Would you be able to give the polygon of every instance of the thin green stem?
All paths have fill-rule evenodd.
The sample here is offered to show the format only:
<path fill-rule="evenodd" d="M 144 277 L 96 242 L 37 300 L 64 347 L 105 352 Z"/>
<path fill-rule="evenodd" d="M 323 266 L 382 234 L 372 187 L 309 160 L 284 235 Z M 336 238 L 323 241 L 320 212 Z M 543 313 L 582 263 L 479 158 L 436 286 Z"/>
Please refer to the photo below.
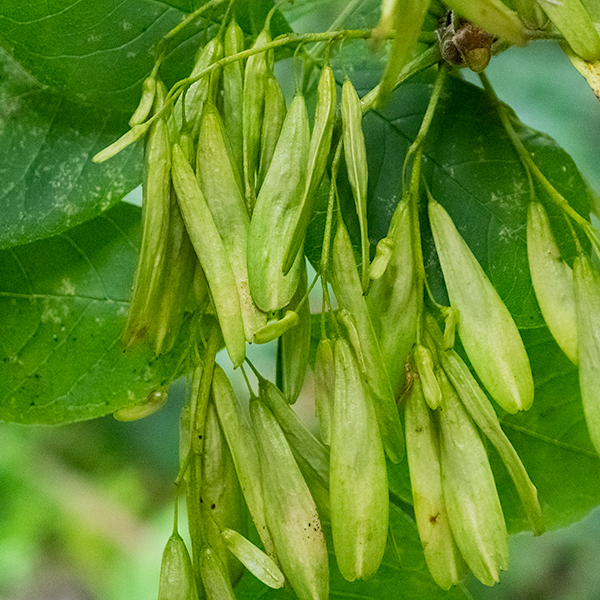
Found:
<path fill-rule="evenodd" d="M 515 130 L 505 107 L 501 102 L 492 87 L 487 77 L 484 73 L 480 73 L 479 76 L 485 90 L 493 101 L 496 106 L 497 111 L 504 128 L 512 143 L 522 163 L 526 166 L 539 182 L 545 190 L 552 201 L 582 229 L 592 244 L 597 254 L 600 256 L 600 243 L 593 228 L 589 222 L 572 208 L 564 196 L 558 192 L 554 186 L 548 180 L 534 161 L 531 154 Z"/>
<path fill-rule="evenodd" d="M 323 289 L 324 298 L 326 302 L 328 307 L 328 311 L 333 311 L 331 300 L 329 293 L 328 285 L 326 282 Z M 331 321 L 333 322 L 334 333 L 338 338 L 340 335 L 340 331 L 339 326 L 336 319 L 334 317 Z"/>
<path fill-rule="evenodd" d="M 421 176 L 421 163 L 423 151 L 422 146 L 419 146 L 416 151 L 411 173 L 411 178 L 408 191 L 409 210 L 411 225 L 411 242 L 412 246 L 413 262 L 415 269 L 415 283 L 417 290 L 422 290 L 426 277 L 423 258 L 419 217 L 419 187 Z M 423 294 L 417 291 L 417 323 L 421 324 L 421 316 L 423 312 Z M 417 329 L 417 343 L 421 343 L 421 332 L 420 325 Z"/>
<path fill-rule="evenodd" d="M 200 72 L 195 76 L 182 79 L 173 86 L 166 97 L 169 99 L 178 92 L 180 88 L 189 86 L 214 71 L 239 60 L 244 60 L 253 55 L 290 44 L 314 43 L 320 41 L 332 41 L 338 39 L 368 39 L 371 35 L 371 30 L 346 30 L 337 32 L 321 33 L 301 34 L 293 33 L 285 34 L 265 44 L 258 47 L 254 47 L 222 58 Z"/>
<path fill-rule="evenodd" d="M 250 367 L 259 382 L 265 378 L 262 376 L 258 370 L 251 361 L 247 358 L 246 357 L 246 362 Z"/>
<path fill-rule="evenodd" d="M 424 267 L 424 263 L 421 261 L 421 265 L 422 269 L 421 271 L 423 278 L 423 282 L 429 298 L 433 305 L 437 308 L 443 313 L 447 308 L 436 301 L 432 291 L 429 284 Z M 429 202 L 434 200 L 428 187 L 425 181 L 423 182 Z M 419 323 L 423 322 L 419 318 Z M 421 247 L 420 243 L 418 247 Z M 422 260 L 422 253 L 421 258 Z"/>
<path fill-rule="evenodd" d="M 308 300 L 310 294 L 317 282 L 319 278 L 319 274 L 315 274 L 315 276 L 309 287 L 307 291 L 298 304 L 295 310 L 295 312 L 299 312 L 303 306 Z"/>
<path fill-rule="evenodd" d="M 366 0 L 350 0 L 340 14 L 336 18 L 327 31 L 328 32 L 334 31 L 337 28 L 341 27 L 348 16 L 361 4 Z M 312 52 L 313 53 L 307 53 L 315 62 L 322 51 L 323 46 L 323 42 L 322 42 L 315 45 Z"/>
<path fill-rule="evenodd" d="M 193 428 L 191 433 L 201 436 L 198 453 L 201 454 L 203 447 L 204 429 L 208 404 L 209 400 L 216 357 L 219 347 L 220 335 L 218 326 L 215 324 L 211 329 L 206 350 L 204 363 L 202 369 L 198 395 L 195 407 L 195 411 L 191 411 L 190 416 Z"/>
<path fill-rule="evenodd" d="M 323 241 L 320 265 L 320 273 L 322 280 L 326 283 L 328 279 L 329 263 L 329 254 L 330 250 L 334 208 L 337 192 L 337 186 L 336 182 L 343 145 L 342 139 L 340 136 L 335 152 L 331 168 L 331 178 L 326 223 Z"/>
<path fill-rule="evenodd" d="M 326 339 L 327 337 L 326 317 L 327 307 L 327 300 L 328 292 L 326 292 L 326 283 L 322 284 L 323 289 L 322 300 L 322 308 L 320 322 L 320 339 Z"/>
<path fill-rule="evenodd" d="M 188 451 L 183 462 L 180 467 L 179 472 L 175 480 L 175 485 L 177 489 L 179 488 L 187 470 L 188 470 L 191 459 L 191 451 Z"/>
<path fill-rule="evenodd" d="M 404 160 L 402 177 L 403 187 L 404 189 L 407 166 L 411 157 L 419 150 L 421 150 L 427 135 L 435 114 L 447 76 L 449 69 L 448 65 L 442 64 L 439 69 L 428 105 L 416 137 L 408 150 Z M 419 161 L 421 160 L 422 152 L 419 153 Z M 417 159 L 413 160 L 416 164 Z M 418 188 L 418 182 L 416 184 Z"/>
<path fill-rule="evenodd" d="M 178 533 L 178 519 L 179 497 L 179 485 L 176 489 L 174 503 L 174 514 L 173 533 L 174 535 Z"/>
<path fill-rule="evenodd" d="M 175 83 L 166 96 L 164 106 L 143 124 L 148 128 L 154 121 L 162 116 L 170 108 L 185 89 L 211 73 L 239 60 L 244 60 L 254 55 L 290 44 L 313 43 L 320 41 L 332 41 L 338 39 L 368 39 L 371 35 L 371 30 L 349 30 L 324 33 L 301 34 L 291 33 L 280 36 L 274 40 L 258 47 L 253 47 L 235 54 L 226 56 L 210 65 L 195 76 L 185 78 Z"/>
<path fill-rule="evenodd" d="M 241 371 L 248 389 L 251 398 L 255 398 L 256 396 L 252 388 L 247 374 L 245 369 L 243 365 L 241 365 Z M 249 365 L 251 364 L 248 358 L 246 358 L 246 363 L 247 361 Z"/>
<path fill-rule="evenodd" d="M 156 62 L 160 64 L 162 61 L 168 49 L 168 44 L 185 28 L 205 13 L 228 0 L 211 0 L 191 13 L 182 21 L 164 36 L 156 47 Z"/>
<path fill-rule="evenodd" d="M 414 75 L 428 68 L 441 61 L 441 57 L 438 45 L 434 44 L 409 63 L 401 70 L 395 83 L 394 88 L 398 87 L 402 83 Z M 379 94 L 380 84 L 379 84 L 361 99 L 362 109 L 364 113 L 372 109 Z"/>
<path fill-rule="evenodd" d="M 139 135 L 132 136 L 130 129 L 122 138 L 128 135 L 131 139 L 120 147 L 115 154 L 134 142 L 146 132 L 153 122 L 167 114 L 172 108 L 175 102 L 189 86 L 211 73 L 239 60 L 244 60 L 253 55 L 290 44 L 329 42 L 347 39 L 369 39 L 372 34 L 371 30 L 343 30 L 329 32 L 305 34 L 290 33 L 280 36 L 274 40 L 259 47 L 254 47 L 222 58 L 203 70 L 195 76 L 182 79 L 173 85 L 166 97 L 163 107 L 142 124 L 138 125 Z M 440 61 L 439 49 L 434 45 L 412 62 L 400 73 L 395 85 L 396 87 L 409 77 Z M 361 100 L 363 113 L 373 108 L 379 88 L 378 85 Z M 111 147 L 117 145 L 118 139 Z M 219 0 L 217 4 L 225 0 Z M 159 57 L 158 61 L 163 59 Z"/>
<path fill-rule="evenodd" d="M 408 193 L 409 210 L 411 225 L 411 237 L 412 251 L 415 270 L 415 286 L 421 291 L 417 293 L 417 322 L 419 326 L 417 330 L 417 343 L 421 343 L 421 326 L 423 310 L 423 295 L 422 291 L 425 286 L 430 293 L 425 271 L 419 217 L 421 170 L 423 154 L 423 145 L 434 117 L 449 70 L 446 65 L 442 65 L 438 72 L 429 102 L 420 127 L 415 139 L 409 148 L 404 162 L 402 175 L 403 189 L 406 189 L 405 182 L 408 162 L 412 158 L 412 165 Z"/>

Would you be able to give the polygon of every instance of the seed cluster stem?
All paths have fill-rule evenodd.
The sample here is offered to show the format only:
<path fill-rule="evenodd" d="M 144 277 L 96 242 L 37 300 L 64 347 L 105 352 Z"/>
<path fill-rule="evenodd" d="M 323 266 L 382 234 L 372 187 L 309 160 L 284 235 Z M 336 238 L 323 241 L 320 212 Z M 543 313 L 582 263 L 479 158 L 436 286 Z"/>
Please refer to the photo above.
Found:
<path fill-rule="evenodd" d="M 600 256 L 600 244 L 593 228 L 589 222 L 571 207 L 567 199 L 551 184 L 533 159 L 531 154 L 515 130 L 512 124 L 507 110 L 505 106 L 499 99 L 485 74 L 480 72 L 479 76 L 485 90 L 493 101 L 495 105 L 500 119 L 504 128 L 520 158 L 525 167 L 533 174 L 548 194 L 551 200 L 569 217 L 580 226 L 592 244 L 598 255 Z"/>

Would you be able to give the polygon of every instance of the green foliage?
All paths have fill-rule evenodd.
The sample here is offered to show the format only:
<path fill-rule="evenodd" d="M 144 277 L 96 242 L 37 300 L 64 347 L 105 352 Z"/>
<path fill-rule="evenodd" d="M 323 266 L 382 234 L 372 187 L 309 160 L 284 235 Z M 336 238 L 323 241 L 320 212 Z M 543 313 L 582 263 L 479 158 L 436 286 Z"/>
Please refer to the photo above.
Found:
<path fill-rule="evenodd" d="M 136 107 L 144 78 L 151 72 L 160 39 L 204 3 L 192 0 L 152 1 L 148 0 L 28 3 L 6 0 L 0 8 L 0 206 L 0 422 L 28 424 L 66 424 L 107 415 L 126 405 L 138 403 L 185 371 L 191 340 L 199 339 L 196 317 L 189 316 L 172 351 L 157 357 L 143 344 L 124 353 L 120 338 L 127 318 L 141 235 L 141 210 L 120 201 L 143 180 L 142 143 L 136 143 L 99 167 L 91 158 L 128 130 L 127 119 Z M 578 371 L 561 352 L 545 326 L 529 276 L 525 228 L 527 207 L 532 197 L 531 180 L 499 114 L 498 104 L 486 91 L 455 74 L 446 82 L 423 146 L 422 176 L 428 191 L 446 209 L 520 328 L 534 374 L 535 400 L 531 410 L 511 416 L 495 406 L 502 425 L 537 488 L 548 529 L 561 528 L 580 519 L 600 502 L 600 461 L 591 442 L 581 404 Z M 402 181 L 408 149 L 417 136 L 429 104 L 434 78 L 433 68 L 411 78 L 396 89 L 383 107 L 366 112 L 362 123 L 368 160 L 368 225 L 371 259 L 377 242 L 387 235 L 392 215 L 408 181 Z M 462 585 L 444 593 L 430 578 L 412 514 L 410 478 L 406 461 L 396 464 L 386 461 L 391 498 L 389 538 L 383 564 L 372 580 L 348 583 L 337 570 L 328 524 L 324 528 L 331 557 L 331 597 L 380 598 L 398 597 L 464 599 L 471 597 Z M 522 124 L 508 111 L 515 131 L 545 177 L 583 219 L 588 219 L 593 201 L 588 187 L 572 159 L 553 139 Z M 168 87 L 189 74 L 197 49 L 217 33 L 226 5 L 220 3 L 174 37 L 167 49 L 161 72 Z M 382 50 L 373 51 L 365 40 L 347 40 L 332 62 L 339 85 L 349 75 L 362 98 L 378 83 L 388 55 Z M 322 15 L 337 16 L 323 0 L 301 0 L 275 14 L 271 26 L 272 38 L 303 28 L 304 23 L 318 23 Z M 513 483 L 491 445 L 489 453 L 509 533 L 530 529 Z M 319 191 L 303 250 L 316 270 L 320 270 L 331 169 Z M 434 301 L 449 304 L 427 217 L 423 192 L 420 213 L 425 271 Z M 534 195 L 546 205 L 562 256 L 571 264 L 578 250 L 563 215 L 539 180 L 533 180 Z M 273 0 L 239 0 L 233 9 L 249 43 L 261 31 Z M 358 255 L 361 239 L 352 193 L 342 159 L 339 183 L 340 206 Z M 291 598 L 289 590 L 269 590 L 247 572 L 236 587 L 237 598 Z M 367 0 L 338 27 L 372 29 L 378 22 L 380 1 Z M 319 335 L 320 317 L 313 315 L 311 365 Z M 307 67 L 304 84 L 310 107 L 315 86 Z M 276 60 L 290 56 L 296 44 L 278 48 Z M 430 34 L 435 19 L 429 15 L 424 32 Z"/>
<path fill-rule="evenodd" d="M 55 87 L 41 87 L 29 73 L 5 51 L 0 48 L 0 99 L 3 109 L 0 119 L 0 162 L 2 211 L 0 217 L 0 249 L 15 246 L 61 233 L 70 228 L 95 217 L 118 202 L 139 183 L 141 177 L 140 146 L 128 149 L 104 169 L 98 169 L 91 161 L 91 157 L 114 139 L 127 125 L 124 116 L 104 106 L 100 108 L 84 106 L 64 97 Z"/>
<path fill-rule="evenodd" d="M 124 405 L 142 402 L 151 391 L 168 383 L 174 378 L 182 352 L 181 345 L 166 356 L 155 357 L 145 346 L 123 354 L 120 338 L 127 315 L 131 283 L 136 263 L 139 238 L 139 208 L 123 203 L 105 214 L 58 236 L 0 252 L 1 309 L 0 420 L 10 422 L 60 424 L 95 418 L 113 412 Z"/>

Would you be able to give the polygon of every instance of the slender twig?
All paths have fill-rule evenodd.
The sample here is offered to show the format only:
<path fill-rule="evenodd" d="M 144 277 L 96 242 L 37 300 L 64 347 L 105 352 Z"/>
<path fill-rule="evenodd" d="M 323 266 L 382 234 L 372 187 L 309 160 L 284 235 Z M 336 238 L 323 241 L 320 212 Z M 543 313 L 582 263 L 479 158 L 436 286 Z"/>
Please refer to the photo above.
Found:
<path fill-rule="evenodd" d="M 526 147 L 514 128 L 504 104 L 499 99 L 492 87 L 488 79 L 484 73 L 480 73 L 479 76 L 484 88 L 496 106 L 497 112 L 504 128 L 512 143 L 521 161 L 530 171 L 543 187 L 552 201 L 582 229 L 592 244 L 597 254 L 600 256 L 600 243 L 590 222 L 573 209 L 563 195 L 559 193 L 542 172 L 533 159 L 531 153 Z"/>

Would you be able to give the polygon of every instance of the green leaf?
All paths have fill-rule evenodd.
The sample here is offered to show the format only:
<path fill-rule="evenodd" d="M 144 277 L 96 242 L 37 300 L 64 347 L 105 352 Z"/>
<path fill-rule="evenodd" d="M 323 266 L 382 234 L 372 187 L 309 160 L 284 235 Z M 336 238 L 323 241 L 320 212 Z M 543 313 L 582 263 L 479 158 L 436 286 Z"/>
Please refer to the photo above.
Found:
<path fill-rule="evenodd" d="M 600 490 L 597 484 L 600 478 L 600 461 L 590 440 L 583 411 L 578 381 L 578 369 L 569 361 L 556 344 L 546 328 L 522 332 L 533 370 L 535 386 L 535 397 L 533 405 L 529 411 L 516 415 L 504 415 L 501 420 L 502 426 L 519 454 L 533 482 L 537 486 L 547 528 L 553 529 L 565 526 L 579 520 L 600 503 Z M 516 531 L 530 528 L 525 520 L 513 485 L 496 455 L 492 453 L 493 467 L 509 530 Z"/>
<path fill-rule="evenodd" d="M 154 63 L 154 50 L 160 39 L 183 20 L 187 13 L 204 3 L 182 0 L 166 2 L 157 0 L 95 0 L 91 2 L 68 0 L 25 4 L 19 0 L 5 0 L 0 7 L 0 41 L 10 49 L 12 55 L 39 81 L 76 102 L 131 114 L 137 105 L 143 80 L 150 72 Z M 228 3 L 224 2 L 221 6 L 208 12 L 205 18 L 185 28 L 175 41 L 176 45 L 165 60 L 161 74 L 167 73 L 166 82 L 168 86 L 189 74 L 198 47 L 217 32 L 217 24 L 212 19 L 220 16 Z M 266 14 L 273 5 L 273 0 L 262 0 L 255 2 L 244 0 L 236 5 L 236 14 L 244 31 L 256 33 L 262 26 Z M 290 29 L 280 12 L 273 21 L 273 37 Z"/>
<path fill-rule="evenodd" d="M 112 412 L 122 406 L 141 401 L 153 390 L 171 382 L 183 349 L 177 347 L 169 354 L 156 358 L 148 348 L 140 347 L 124 354 L 119 340 L 127 314 L 140 237 L 140 208 L 121 203 L 105 214 L 58 236 L 0 252 L 0 420 L 24 423 L 66 423 L 95 418 Z"/>
<path fill-rule="evenodd" d="M 79 2 L 72 0 L 24 4 L 18 0 L 6 0 L 0 9 L 0 33 L 11 48 L 13 56 L 42 83 L 51 87 L 78 102 L 128 113 L 133 112 L 138 101 L 142 81 L 152 68 L 154 47 L 157 41 L 183 18 L 182 12 L 163 3 L 144 0 L 132 0 L 124 3 L 119 0 L 95 0 L 91 2 Z"/>
<path fill-rule="evenodd" d="M 424 174 L 433 197 L 445 207 L 506 304 L 520 328 L 540 327 L 544 324 L 536 302 L 529 274 L 526 247 L 526 211 L 530 196 L 529 179 L 499 119 L 495 107 L 482 89 L 452 77 L 446 85 L 425 144 Z M 402 167 L 408 145 L 414 140 L 429 99 L 431 84 L 423 77 L 412 80 L 399 88 L 382 111 L 368 113 L 363 121 L 369 161 L 369 227 L 371 241 L 375 242 L 385 236 L 395 206 L 401 194 Z M 519 134 L 544 174 L 580 214 L 589 214 L 589 197 L 586 185 L 570 157 L 548 136 L 519 125 Z M 437 301 L 448 303 L 431 236 L 426 226 L 423 243 L 427 273 Z M 568 257 L 574 255 L 571 235 L 554 212 L 554 223 L 559 244 L 565 249 Z M 540 187 L 536 186 L 537 196 L 548 205 L 547 197 Z"/>
<path fill-rule="evenodd" d="M 329 550 L 330 572 L 330 600 L 339 600 L 351 598 L 357 600 L 381 600 L 391 598 L 402 600 L 468 600 L 472 596 L 460 585 L 446 592 L 437 586 L 430 576 L 425 561 L 415 522 L 396 506 L 390 504 L 390 533 L 386 550 L 382 564 L 376 575 L 367 581 L 348 582 L 342 577 L 337 568 L 335 556 L 332 551 L 332 543 L 330 530 L 327 524 L 324 525 Z M 237 600 L 273 599 L 296 598 L 295 594 L 289 593 L 286 589 L 273 590 L 266 587 L 247 572 L 235 589 Z"/>
<path fill-rule="evenodd" d="M 126 124 L 122 116 L 109 111 L 81 107 L 47 89 L 40 87 L 5 51 L 0 48 L 0 130 L 0 248 L 6 248 L 61 233 L 67 229 L 95 217 L 112 206 L 141 181 L 141 146 L 129 148 L 102 166 L 91 163 L 91 156 L 113 141 Z"/>

